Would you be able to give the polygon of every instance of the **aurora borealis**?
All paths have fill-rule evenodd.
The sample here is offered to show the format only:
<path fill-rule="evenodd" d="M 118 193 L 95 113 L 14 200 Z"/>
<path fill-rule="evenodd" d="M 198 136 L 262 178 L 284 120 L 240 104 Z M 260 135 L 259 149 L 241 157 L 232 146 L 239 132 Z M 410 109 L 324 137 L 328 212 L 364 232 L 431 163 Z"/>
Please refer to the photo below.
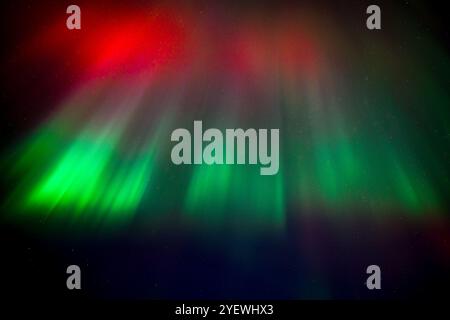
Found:
<path fill-rule="evenodd" d="M 7 223 L 51 233 L 60 228 L 70 234 L 92 236 L 105 230 L 137 237 L 169 230 L 174 223 L 182 230 L 213 241 L 223 233 L 230 237 L 232 243 L 220 245 L 232 261 L 246 257 L 237 269 L 258 264 L 258 255 L 251 247 L 266 237 L 295 239 L 301 243 L 299 253 L 302 277 L 317 276 L 317 284 L 301 281 L 300 289 L 275 290 L 274 295 L 292 298 L 327 298 L 341 296 L 342 284 L 328 288 L 327 279 L 335 277 L 325 266 L 314 271 L 303 265 L 318 247 L 313 231 L 332 224 L 330 237 L 346 243 L 361 220 L 374 222 L 381 230 L 370 232 L 370 247 L 376 246 L 378 237 L 396 238 L 397 221 L 429 229 L 442 222 L 444 237 L 438 241 L 437 260 L 449 266 L 450 252 L 446 246 L 450 192 L 450 137 L 449 50 L 431 28 L 425 27 L 432 20 L 421 4 L 386 4 L 383 8 L 383 30 L 366 30 L 364 4 L 351 2 L 346 13 L 337 6 L 323 3 L 295 5 L 226 5 L 137 3 L 133 4 L 82 3 L 82 30 L 70 31 L 64 27 L 65 15 L 48 5 L 48 18 L 34 28 L 26 29 L 3 56 L 2 70 L 8 82 L 3 85 L 6 102 L 12 107 L 6 113 L 11 131 L 2 149 L 1 163 L 6 191 L 2 207 Z M 176 166 L 170 160 L 171 147 L 170 134 L 176 128 L 191 127 L 194 120 L 202 120 L 205 127 L 224 128 L 280 128 L 280 166 L 276 176 L 260 176 L 258 165 L 206 165 Z M 318 259 L 309 262 L 315 266 L 326 265 Z M 144 288 L 135 295 L 148 295 Z"/>

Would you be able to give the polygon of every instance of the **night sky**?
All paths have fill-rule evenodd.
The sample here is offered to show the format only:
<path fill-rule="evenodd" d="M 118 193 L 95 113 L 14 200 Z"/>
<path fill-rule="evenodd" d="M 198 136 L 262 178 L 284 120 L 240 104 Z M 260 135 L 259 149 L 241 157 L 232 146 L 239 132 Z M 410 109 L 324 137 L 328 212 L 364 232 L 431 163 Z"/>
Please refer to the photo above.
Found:
<path fill-rule="evenodd" d="M 446 12 L 442 5 L 417 1 L 332 1 L 292 2 L 252 1 L 236 3 L 124 1 L 77 1 L 82 13 L 81 31 L 66 29 L 66 2 L 19 2 L 2 7 L 3 48 L 1 55 L 2 134 L 0 160 L 2 183 L 0 227 L 3 285 L 9 297 L 59 297 L 181 299 L 322 299 L 445 298 L 450 282 L 450 85 L 450 48 Z M 194 120 L 202 120 L 205 128 L 278 128 L 280 132 L 280 167 L 277 175 L 261 176 L 258 165 L 174 165 L 171 161 L 171 132 L 178 128 L 192 129 Z M 73 263 L 82 269 L 82 291 L 66 290 L 66 268 Z M 365 284 L 367 265 L 380 265 L 382 276 L 382 290 L 368 290 Z M 376 3 L 381 7 L 382 30 L 366 29 L 367 5 Z"/>

